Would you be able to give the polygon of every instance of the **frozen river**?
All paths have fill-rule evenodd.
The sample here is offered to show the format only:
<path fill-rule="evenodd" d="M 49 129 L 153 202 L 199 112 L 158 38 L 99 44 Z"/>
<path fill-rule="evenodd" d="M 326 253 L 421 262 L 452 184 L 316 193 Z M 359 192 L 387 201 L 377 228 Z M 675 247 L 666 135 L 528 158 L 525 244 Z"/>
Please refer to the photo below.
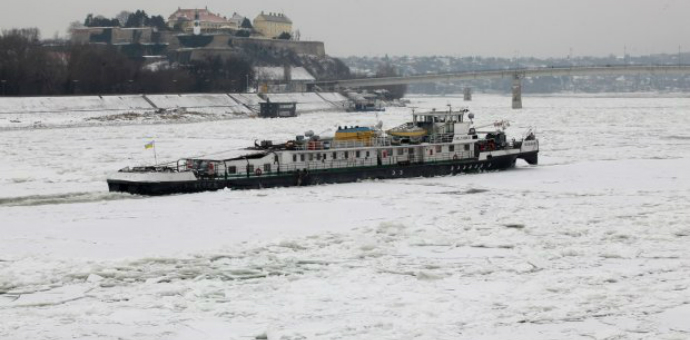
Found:
<path fill-rule="evenodd" d="M 340 125 L 374 125 L 379 118 L 387 129 L 410 119 L 408 109 L 392 109 L 384 113 L 317 113 L 279 120 L 237 119 L 216 122 L 0 131 L 0 339 L 17 339 L 315 339 L 687 339 L 690 332 L 690 97 L 528 97 L 523 110 L 510 110 L 508 97 L 477 95 L 471 103 L 455 97 L 413 97 L 410 106 L 425 108 L 469 105 L 479 124 L 505 118 L 512 120 L 511 132 L 518 137 L 527 127 L 535 126 L 541 143 L 540 165 L 532 168 L 523 163 L 515 170 L 450 177 L 377 181 L 310 187 L 244 191 L 224 191 L 150 198 L 108 193 L 104 177 L 120 168 L 154 161 L 144 144 L 155 139 L 159 159 L 170 160 L 249 146 L 256 139 L 286 140 L 309 129 L 326 136 Z"/>

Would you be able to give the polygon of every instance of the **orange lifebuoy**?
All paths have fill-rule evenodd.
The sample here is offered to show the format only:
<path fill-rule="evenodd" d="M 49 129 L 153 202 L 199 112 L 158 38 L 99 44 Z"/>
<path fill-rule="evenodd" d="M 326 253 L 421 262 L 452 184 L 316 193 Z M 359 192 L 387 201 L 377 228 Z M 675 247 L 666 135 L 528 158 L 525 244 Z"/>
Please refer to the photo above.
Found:
<path fill-rule="evenodd" d="M 255 171 L 255 175 L 257 176 L 261 176 L 262 174 L 262 170 L 259 168 L 258 167 Z"/>

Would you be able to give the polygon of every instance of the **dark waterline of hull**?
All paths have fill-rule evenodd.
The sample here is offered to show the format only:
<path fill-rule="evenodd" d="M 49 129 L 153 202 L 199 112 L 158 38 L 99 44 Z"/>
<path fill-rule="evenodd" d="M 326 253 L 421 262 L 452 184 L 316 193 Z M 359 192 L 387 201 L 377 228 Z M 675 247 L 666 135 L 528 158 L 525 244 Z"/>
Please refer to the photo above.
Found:
<path fill-rule="evenodd" d="M 495 157 L 484 161 L 468 160 L 438 164 L 416 164 L 363 168 L 348 168 L 313 171 L 300 171 L 268 176 L 239 177 L 235 178 L 199 179 L 195 181 L 177 182 L 155 182 L 149 183 L 108 180 L 109 191 L 153 196 L 183 193 L 190 193 L 219 190 L 224 188 L 237 189 L 253 189 L 315 185 L 324 184 L 348 183 L 370 179 L 390 179 L 420 177 L 434 177 L 495 170 L 501 170 L 514 167 L 517 158 L 525 159 L 529 164 L 537 164 L 538 158 L 537 152 Z"/>

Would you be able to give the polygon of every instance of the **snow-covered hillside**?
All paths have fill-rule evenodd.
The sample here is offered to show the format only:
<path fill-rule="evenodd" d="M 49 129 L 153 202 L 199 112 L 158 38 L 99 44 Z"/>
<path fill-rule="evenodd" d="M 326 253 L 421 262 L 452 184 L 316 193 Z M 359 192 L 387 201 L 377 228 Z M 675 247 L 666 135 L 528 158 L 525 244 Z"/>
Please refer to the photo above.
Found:
<path fill-rule="evenodd" d="M 380 113 L 314 113 L 288 119 L 241 119 L 202 123 L 0 131 L 0 295 L 0 339 L 78 338 L 83 339 L 495 339 L 685 339 L 690 333 L 690 247 L 690 135 L 687 131 L 690 98 L 618 98 L 550 97 L 525 98 L 526 110 L 510 110 L 508 97 L 476 95 L 473 102 L 463 103 L 461 98 L 412 98 L 412 107 L 471 106 L 478 123 L 508 118 L 516 135 L 535 125 L 541 141 L 540 165 L 499 172 L 434 178 L 360 182 L 349 184 L 248 191 L 224 191 L 151 198 L 107 193 L 105 174 L 125 166 L 152 162 L 153 154 L 142 145 L 155 139 L 159 159 L 171 160 L 190 155 L 209 154 L 251 145 L 255 139 L 283 140 L 309 129 L 326 136 L 340 125 L 374 125 L 380 118 L 388 128 L 408 120 L 409 112 L 402 108 Z"/>

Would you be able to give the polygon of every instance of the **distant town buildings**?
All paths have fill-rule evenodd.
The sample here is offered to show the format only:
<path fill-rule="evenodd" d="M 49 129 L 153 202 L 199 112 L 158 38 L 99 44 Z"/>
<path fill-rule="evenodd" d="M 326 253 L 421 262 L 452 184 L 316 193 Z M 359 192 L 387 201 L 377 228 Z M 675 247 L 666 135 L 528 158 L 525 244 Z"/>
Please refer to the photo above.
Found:
<path fill-rule="evenodd" d="M 264 13 L 263 11 L 253 20 L 253 25 L 256 30 L 264 36 L 268 38 L 276 38 L 285 33 L 292 35 L 292 21 L 288 17 L 281 13 Z"/>

